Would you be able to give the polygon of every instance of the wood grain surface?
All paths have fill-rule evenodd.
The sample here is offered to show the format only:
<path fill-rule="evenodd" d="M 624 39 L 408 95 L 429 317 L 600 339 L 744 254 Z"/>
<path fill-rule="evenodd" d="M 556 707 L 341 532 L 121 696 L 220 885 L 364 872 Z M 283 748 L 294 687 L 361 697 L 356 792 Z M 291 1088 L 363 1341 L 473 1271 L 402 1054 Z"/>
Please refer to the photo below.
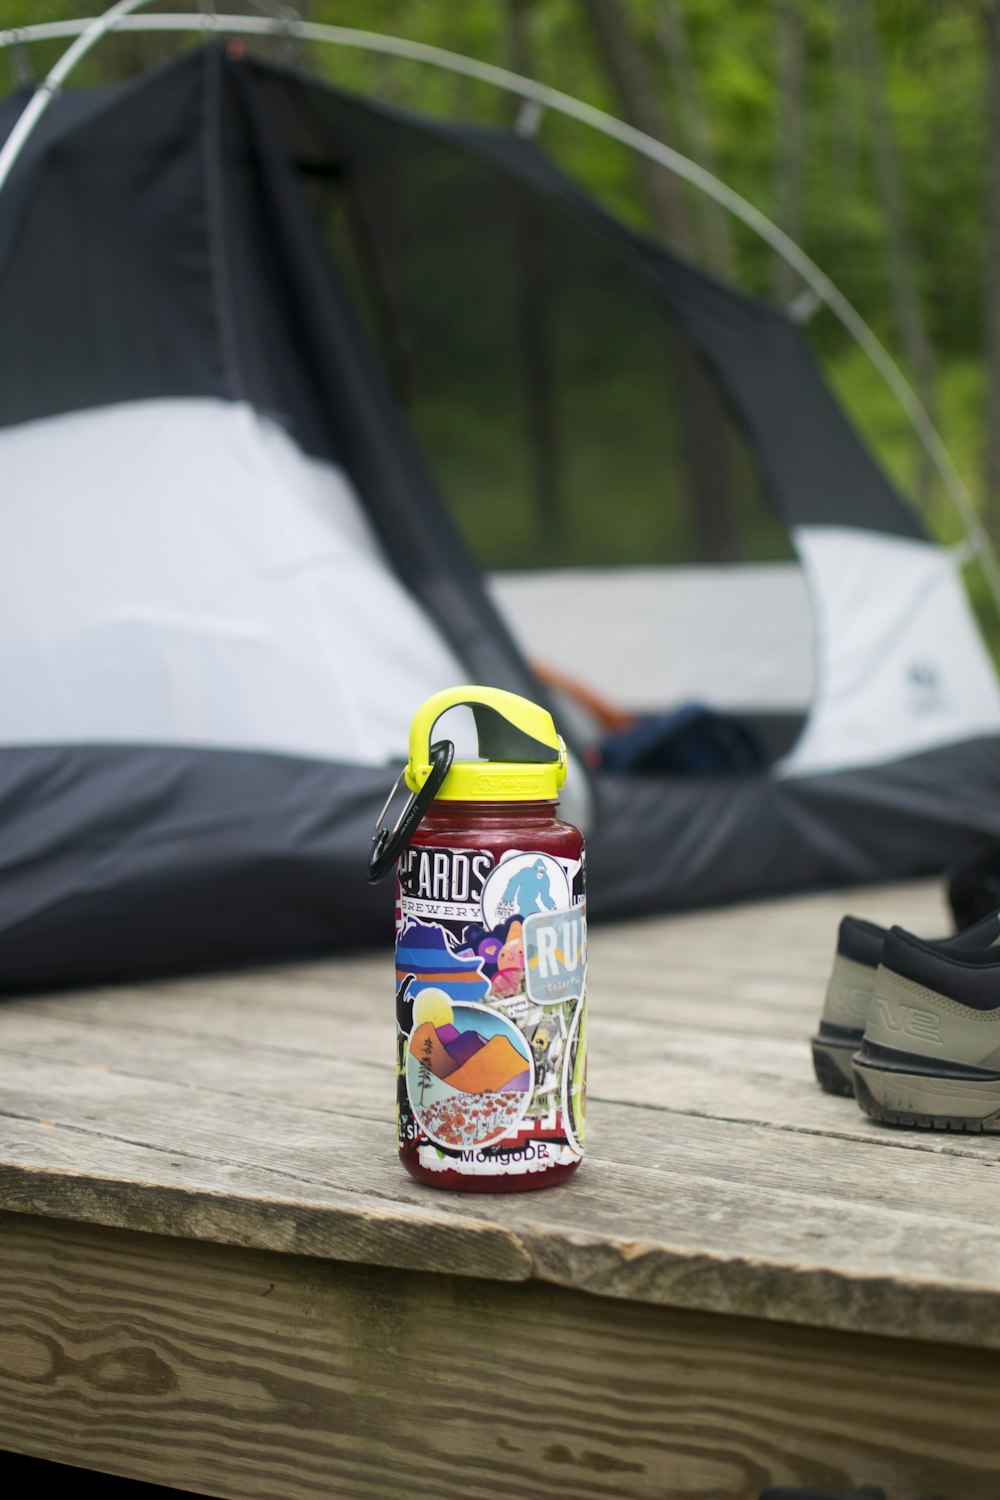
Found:
<path fill-rule="evenodd" d="M 807 1039 L 817 1020 L 839 918 L 844 910 L 930 934 L 947 930 L 939 889 L 927 883 L 825 895 L 594 929 L 591 945 L 591 1054 L 587 1162 L 572 1183 L 558 1190 L 509 1198 L 452 1196 L 413 1184 L 397 1167 L 393 1145 L 393 1021 L 390 947 L 379 957 L 0 1003 L 0 1209 L 245 1247 L 510 1282 L 537 1280 L 619 1299 L 889 1336 L 1000 1348 L 1000 1220 L 996 1193 L 1000 1139 L 895 1130 L 869 1123 L 851 1102 L 824 1096 L 813 1080 Z"/>
<path fill-rule="evenodd" d="M 768 1484 L 882 1485 L 893 1500 L 994 1500 L 1000 1492 L 1000 1140 L 880 1128 L 815 1086 L 808 1051 L 843 910 L 931 935 L 947 930 L 938 887 L 921 883 L 598 928 L 591 939 L 591 1060 L 587 1163 L 567 1186 L 513 1198 L 453 1196 L 413 1184 L 397 1166 L 393 1142 L 394 1054 L 391 954 L 322 964 L 0 1002 L 0 1447 L 230 1499 L 481 1500 L 514 1491 L 529 1500 L 753 1500 Z"/>
<path fill-rule="evenodd" d="M 882 1485 L 893 1500 L 995 1500 L 1000 1462 L 1000 1354 L 839 1334 L 615 1301 L 536 1283 L 513 1285 L 449 1275 L 396 1271 L 3 1215 L 0 1227 L 0 1445 L 70 1463 L 238 1500 L 389 1500 L 492 1500 L 511 1493 L 537 1500 L 754 1500 L 767 1485 L 792 1483 L 850 1490 L 863 1483 Z"/>

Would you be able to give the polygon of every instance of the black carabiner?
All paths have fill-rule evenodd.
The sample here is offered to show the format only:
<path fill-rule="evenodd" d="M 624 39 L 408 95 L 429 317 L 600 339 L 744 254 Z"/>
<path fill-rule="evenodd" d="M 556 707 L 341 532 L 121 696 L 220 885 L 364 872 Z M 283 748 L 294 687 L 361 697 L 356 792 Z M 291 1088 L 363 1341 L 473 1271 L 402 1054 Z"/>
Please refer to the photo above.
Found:
<path fill-rule="evenodd" d="M 448 740 L 441 740 L 430 746 L 431 770 L 422 788 L 412 795 L 391 832 L 381 825 L 403 778 L 405 772 L 398 777 L 378 817 L 369 860 L 368 879 L 371 884 L 377 883 L 385 877 L 412 838 L 428 807 L 442 785 L 454 758 L 454 744 Z"/>

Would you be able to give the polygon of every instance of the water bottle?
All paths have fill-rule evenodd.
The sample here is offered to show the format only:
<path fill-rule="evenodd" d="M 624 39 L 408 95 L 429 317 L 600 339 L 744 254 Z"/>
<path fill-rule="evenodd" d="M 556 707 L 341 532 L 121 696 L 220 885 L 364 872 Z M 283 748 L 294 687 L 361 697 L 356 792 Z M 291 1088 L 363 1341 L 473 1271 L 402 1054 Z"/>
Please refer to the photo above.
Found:
<path fill-rule="evenodd" d="M 510 1192 L 556 1185 L 574 1173 L 583 1156 L 587 1052 L 585 850 L 580 830 L 556 817 L 558 793 L 566 777 L 566 750 L 548 711 L 520 696 L 488 687 L 462 686 L 437 694 L 422 705 L 412 721 L 405 780 L 412 797 L 393 831 L 376 828 L 369 876 L 377 880 L 396 863 L 396 932 L 397 1140 L 402 1166 L 423 1184 L 463 1191 Z M 465 704 L 472 710 L 480 759 L 456 760 L 451 740 L 432 741 L 436 723 L 448 710 Z"/>

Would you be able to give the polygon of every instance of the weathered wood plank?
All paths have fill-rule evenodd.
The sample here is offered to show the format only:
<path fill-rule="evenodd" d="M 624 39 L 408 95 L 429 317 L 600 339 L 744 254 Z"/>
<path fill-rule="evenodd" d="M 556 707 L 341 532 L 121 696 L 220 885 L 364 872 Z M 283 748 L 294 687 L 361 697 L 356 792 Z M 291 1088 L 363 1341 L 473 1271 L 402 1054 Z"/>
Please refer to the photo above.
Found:
<path fill-rule="evenodd" d="M 864 1482 L 881 1484 L 897 1500 L 937 1495 L 993 1500 L 1000 1461 L 1000 1356 L 623 1305 L 537 1285 L 506 1287 L 439 1274 L 396 1273 L 62 1225 L 4 1215 L 0 1227 L 0 1444 L 12 1449 L 238 1500 L 378 1500 L 401 1492 L 420 1500 L 491 1500 L 508 1491 L 546 1500 L 660 1500 L 665 1493 L 688 1500 L 753 1500 L 766 1485 L 795 1483 L 849 1490 Z"/>
<path fill-rule="evenodd" d="M 927 1338 L 1000 1346 L 1000 1221 L 993 1204 L 1000 1140 L 940 1136 L 872 1127 L 849 1101 L 826 1098 L 813 1083 L 807 1044 L 843 898 L 828 896 L 597 930 L 593 943 L 591 1132 L 588 1164 L 568 1190 L 513 1200 L 454 1198 L 419 1188 L 400 1172 L 394 1158 L 391 975 L 387 956 L 13 1002 L 1 1006 L 0 1207 L 256 1247 L 419 1269 L 444 1257 L 461 1274 L 501 1280 L 541 1279 L 618 1297 L 892 1334 L 907 1326 Z M 924 884 L 849 903 L 869 916 L 925 914 L 927 930 L 942 930 L 940 891 Z"/>
<path fill-rule="evenodd" d="M 174 1038 L 159 1038 L 144 1059 L 137 1048 L 130 1058 L 133 1068 L 22 1056 L 6 1090 L 7 1133 L 17 1133 L 12 1116 L 37 1120 L 53 1107 L 63 1112 L 49 1118 L 69 1130 L 91 1132 L 96 1140 L 111 1135 L 196 1158 L 239 1161 L 292 1176 L 363 1190 L 372 1180 L 372 1161 L 356 1162 L 349 1148 L 352 1135 L 365 1140 L 373 1123 L 388 1133 L 393 1077 L 391 1065 L 364 1067 L 342 1056 L 309 1061 L 242 1049 L 238 1080 L 227 1054 L 203 1053 L 196 1069 L 190 1067 L 187 1049 Z M 634 1097 L 617 1109 L 596 1098 L 594 1160 L 618 1162 L 654 1171 L 684 1171 L 742 1181 L 748 1164 L 755 1164 L 760 1188 L 776 1183 L 813 1201 L 845 1183 L 850 1202 L 887 1206 L 897 1200 L 934 1216 L 943 1211 L 993 1226 L 999 1221 L 989 1196 L 969 1199 L 973 1176 L 986 1187 L 1000 1151 L 1000 1142 L 989 1142 L 990 1158 L 955 1163 L 894 1163 L 891 1181 L 873 1181 L 864 1169 L 877 1160 L 866 1144 L 816 1128 L 808 1114 L 796 1133 L 765 1128 L 734 1129 L 729 1119 L 660 1119 L 661 1108 L 633 1108 Z M 828 1100 L 811 1087 L 802 1091 L 809 1106 L 821 1100 L 836 1116 L 853 1109 L 848 1101 Z M 877 1143 L 887 1151 L 912 1141 L 912 1133 L 883 1131 Z M 662 1091 L 662 1061 L 647 1060 L 649 1092 Z M 927 1187 L 926 1202 L 914 1190 L 922 1183 Z M 77 1047 L 92 1041 L 85 1028 Z M 633 1067 L 638 1074 L 644 1060 L 637 1054 Z"/>
<path fill-rule="evenodd" d="M 157 1009 L 125 992 L 115 999 L 87 996 L 11 1003 L 0 1016 L 0 1057 L 66 1062 L 264 1097 L 291 1098 L 311 1107 L 333 1107 L 379 1119 L 392 1109 L 392 1015 L 358 1012 L 355 1001 L 332 993 L 321 1016 L 289 1006 L 279 1015 L 266 1006 L 248 1022 L 245 1008 L 217 1003 L 207 1010 L 204 1000 L 179 993 Z M 653 1109 L 750 1122 L 865 1141 L 888 1148 L 968 1156 L 1000 1164 L 1000 1137 L 955 1135 L 893 1129 L 873 1124 L 849 1101 L 824 1095 L 815 1084 L 805 1030 L 789 1039 L 747 1030 L 738 1034 L 594 1015 L 592 1021 L 590 1099 L 638 1104 Z M 350 1060 L 344 1056 L 345 1024 L 350 1028 Z"/>
<path fill-rule="evenodd" d="M 395 1164 L 390 1120 L 225 1094 L 85 1068 L 42 1066 L 27 1060 L 8 1089 L 0 1174 L 0 1204 L 23 1211 L 404 1267 L 426 1265 L 428 1248 L 471 1275 L 541 1279 L 624 1298 L 895 1334 L 903 1327 L 924 1337 L 1000 1345 L 1000 1233 L 994 1208 L 993 1167 L 974 1161 L 895 1151 L 891 1174 L 872 1172 L 871 1147 L 858 1143 L 616 1105 L 594 1104 L 592 1158 L 568 1189 L 509 1200 L 453 1197 L 413 1185 Z M 65 1075 L 53 1110 L 52 1072 Z"/>
<path fill-rule="evenodd" d="M 0 1210 L 106 1226 L 337 1260 L 357 1260 L 376 1265 L 432 1270 L 444 1261 L 463 1274 L 501 1281 L 524 1280 L 532 1274 L 531 1256 L 505 1226 L 470 1220 L 458 1235 L 433 1202 L 407 1201 L 380 1191 L 377 1181 L 363 1194 L 337 1183 L 318 1185 L 308 1179 L 235 1162 L 178 1155 L 176 1148 L 160 1149 L 108 1136 L 81 1135 L 47 1123 L 21 1122 L 15 1154 L 0 1165 Z"/>
<path fill-rule="evenodd" d="M 924 881 L 897 885 L 827 893 L 591 927 L 590 949 L 592 988 L 610 1007 L 637 988 L 661 999 L 685 994 L 681 975 L 696 994 L 718 995 L 720 978 L 763 984 L 762 999 L 775 984 L 780 991 L 809 985 L 809 1007 L 822 992 L 833 953 L 838 921 L 846 910 L 886 925 L 896 922 L 930 937 L 951 930 L 940 884 Z M 180 992 L 221 1000 L 259 995 L 274 1005 L 294 996 L 296 1005 L 326 1005 L 331 989 L 352 989 L 380 1001 L 392 992 L 391 948 L 388 934 L 385 953 L 233 974 L 222 974 L 144 985 L 141 993 L 149 998 Z"/>
<path fill-rule="evenodd" d="M 204 1026 L 231 1029 L 234 1013 L 244 1015 L 247 1034 L 275 1034 L 289 1018 L 319 1026 L 336 1015 L 383 1020 L 391 1027 L 395 986 L 381 969 L 366 989 L 360 977 L 348 981 L 334 971 L 326 981 L 301 984 L 289 992 L 272 977 L 268 987 L 220 992 L 195 983 L 169 991 L 86 992 L 31 1001 L 8 1001 L 5 1006 L 30 1005 L 40 1013 L 106 1018 L 113 1006 L 116 1019 L 149 1025 L 168 1019 L 176 1027 L 188 1016 L 201 1017 Z M 622 986 L 619 976 L 603 984 L 591 974 L 592 1013 L 661 1028 L 678 1028 L 793 1037 L 809 1035 L 815 1028 L 822 1003 L 826 970 L 811 991 L 796 981 L 746 978 L 709 989 L 709 980 L 699 977 L 700 990 L 683 988 L 675 975 L 669 973 L 655 984 Z"/>

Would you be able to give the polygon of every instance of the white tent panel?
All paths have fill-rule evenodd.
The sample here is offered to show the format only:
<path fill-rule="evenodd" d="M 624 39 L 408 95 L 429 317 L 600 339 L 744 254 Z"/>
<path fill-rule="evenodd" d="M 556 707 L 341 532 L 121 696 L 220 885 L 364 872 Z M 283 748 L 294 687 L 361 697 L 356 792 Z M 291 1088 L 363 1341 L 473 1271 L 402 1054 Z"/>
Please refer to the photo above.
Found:
<path fill-rule="evenodd" d="M 351 487 L 337 467 L 305 457 L 283 430 L 244 405 L 208 400 L 155 400 L 60 416 L 0 430 L 0 744 L 128 742 L 264 750 L 374 765 L 404 753 L 411 716 L 425 697 L 468 677 L 429 619 L 394 577 Z"/>
<path fill-rule="evenodd" d="M 780 712 L 805 712 L 811 700 L 813 681 L 813 618 L 807 588 L 798 563 L 674 567 L 585 568 L 498 573 L 490 579 L 494 597 L 528 659 L 561 670 L 627 711 L 662 712 L 692 699 L 723 710 L 765 709 Z"/>
<path fill-rule="evenodd" d="M 954 556 L 935 544 L 845 527 L 803 527 L 794 534 L 812 594 L 819 635 L 817 691 L 811 716 L 798 744 L 781 769 L 795 775 L 872 765 L 971 738 L 1000 733 L 1000 688 L 970 609 Z"/>

